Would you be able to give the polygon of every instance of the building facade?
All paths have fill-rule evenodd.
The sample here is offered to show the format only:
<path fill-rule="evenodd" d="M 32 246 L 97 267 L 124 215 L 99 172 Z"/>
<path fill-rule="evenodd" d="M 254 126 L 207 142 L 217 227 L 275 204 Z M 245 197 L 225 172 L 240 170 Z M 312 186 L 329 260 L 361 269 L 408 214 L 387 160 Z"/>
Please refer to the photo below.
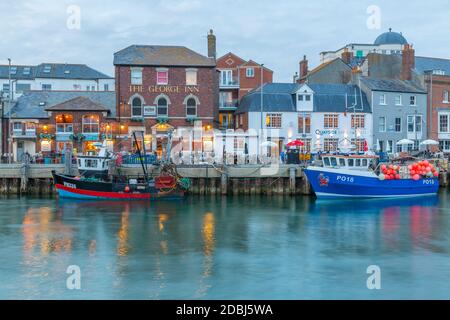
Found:
<path fill-rule="evenodd" d="M 262 84 L 273 82 L 273 71 L 251 60 L 247 61 L 230 52 L 217 59 L 217 68 L 220 72 L 220 76 L 219 85 L 220 89 L 219 96 L 219 124 L 221 129 L 234 129 L 235 117 L 235 112 L 242 97 Z"/>
<path fill-rule="evenodd" d="M 113 149 L 114 132 L 118 129 L 115 123 L 115 92 L 56 92 L 45 92 L 31 91 L 23 94 L 18 100 L 7 116 L 8 120 L 7 125 L 8 133 L 3 136 L 4 147 L 3 154 L 11 154 L 13 161 L 22 161 L 24 154 L 46 158 L 50 161 L 57 161 L 66 150 L 71 150 L 76 154 L 91 150 L 96 142 L 110 141 L 109 146 Z"/>
<path fill-rule="evenodd" d="M 169 46 L 134 45 L 126 48 L 114 54 L 114 61 L 116 77 L 117 117 L 120 129 L 118 144 L 125 150 L 131 149 L 129 136 L 135 131 L 144 132 L 147 151 L 156 152 L 161 155 L 166 152 L 169 134 L 174 133 L 174 142 L 183 151 L 203 150 L 206 144 L 207 149 L 212 148 L 212 143 L 205 144 L 202 131 L 197 129 L 202 127 L 207 130 L 214 128 L 218 122 L 219 90 L 219 73 L 216 68 L 215 55 L 215 37 L 211 31 L 208 37 L 208 57 L 199 54 L 185 47 Z"/>
<path fill-rule="evenodd" d="M 86 65 L 78 64 L 66 64 L 44 63 L 36 66 L 31 66 L 13 65 L 10 67 L 7 65 L 0 65 L 0 89 L 9 100 L 9 94 L 11 94 L 11 100 L 15 100 L 27 91 L 114 91 L 114 78 L 104 74 Z"/>
<path fill-rule="evenodd" d="M 450 85 L 450 60 L 446 59 L 423 57 L 415 57 L 415 71 L 422 80 L 423 85 L 427 88 L 428 94 L 428 117 L 430 120 L 427 124 L 429 138 L 439 142 L 440 150 L 446 153 L 450 153 L 450 103 L 449 99 Z"/>
<path fill-rule="evenodd" d="M 427 139 L 427 90 L 412 81 L 405 80 L 377 79 L 365 77 L 361 77 L 356 81 L 361 84 L 361 88 L 366 94 L 369 100 L 373 114 L 373 128 L 375 147 L 376 151 L 391 153 L 395 153 L 405 151 L 418 150 L 420 146 L 420 142 Z M 398 141 L 405 139 L 414 141 L 414 145 L 398 145 Z"/>
<path fill-rule="evenodd" d="M 286 144 L 292 140 L 299 139 L 305 143 L 304 151 L 309 153 L 343 151 L 341 152 L 361 151 L 372 146 L 373 142 L 372 123 L 372 116 L 369 103 L 364 93 L 356 85 L 328 84 L 300 84 L 274 83 L 263 86 L 261 95 L 261 88 L 252 92 L 243 98 L 237 112 L 238 121 L 242 130 L 262 130 L 261 141 L 269 140 L 276 145 L 279 151 L 284 150 Z"/>

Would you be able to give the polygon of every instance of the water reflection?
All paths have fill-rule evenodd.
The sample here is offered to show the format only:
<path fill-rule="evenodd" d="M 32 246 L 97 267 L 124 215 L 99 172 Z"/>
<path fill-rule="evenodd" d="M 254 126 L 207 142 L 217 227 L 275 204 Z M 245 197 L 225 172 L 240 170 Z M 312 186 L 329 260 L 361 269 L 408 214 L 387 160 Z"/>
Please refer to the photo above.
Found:
<path fill-rule="evenodd" d="M 289 298 L 326 297 L 332 295 L 327 288 L 337 288 L 343 292 L 353 292 L 354 277 L 369 264 L 376 262 L 394 270 L 412 270 L 410 263 L 414 262 L 414 271 L 395 278 L 396 283 L 413 283 L 424 290 L 428 282 L 442 283 L 442 279 L 450 277 L 450 271 L 432 272 L 432 268 L 450 260 L 448 249 L 450 243 L 448 206 L 450 196 L 443 194 L 438 198 L 328 202 L 319 201 L 306 197 L 193 197 L 181 202 L 86 202 L 43 200 L 9 201 L 1 204 L 6 208 L 0 217 L 1 256 L 8 257 L 6 272 L 0 272 L 0 281 L 19 295 L 24 294 L 28 297 L 55 298 L 64 292 L 65 270 L 69 264 L 76 264 L 86 271 L 86 281 L 91 289 L 84 298 L 151 298 L 155 299 L 230 298 Z M 402 293 L 402 286 L 391 292 Z M 0 296 L 9 294 L 0 288 Z"/>

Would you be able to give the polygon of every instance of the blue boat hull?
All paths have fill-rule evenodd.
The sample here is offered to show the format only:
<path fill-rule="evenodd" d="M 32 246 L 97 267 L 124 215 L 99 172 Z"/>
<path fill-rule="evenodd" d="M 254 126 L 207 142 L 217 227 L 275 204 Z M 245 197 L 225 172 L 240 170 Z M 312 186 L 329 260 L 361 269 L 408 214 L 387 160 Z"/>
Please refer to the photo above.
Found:
<path fill-rule="evenodd" d="M 362 175 L 342 173 L 331 169 L 326 170 L 315 168 L 307 168 L 305 173 L 316 195 L 320 199 L 365 198 L 390 198 L 413 197 L 436 195 L 439 189 L 439 181 L 437 178 L 425 179 L 417 181 L 409 179 L 382 181 L 375 177 L 371 177 Z"/>

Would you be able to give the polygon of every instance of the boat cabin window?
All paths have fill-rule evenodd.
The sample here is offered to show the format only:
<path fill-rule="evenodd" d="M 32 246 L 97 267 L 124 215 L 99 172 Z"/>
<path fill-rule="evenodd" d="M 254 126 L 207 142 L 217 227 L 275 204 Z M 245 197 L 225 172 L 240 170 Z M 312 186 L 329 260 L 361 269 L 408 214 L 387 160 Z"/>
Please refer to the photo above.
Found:
<path fill-rule="evenodd" d="M 363 159 L 362 162 L 362 166 L 367 167 L 368 165 L 368 160 L 367 159 Z"/>
<path fill-rule="evenodd" d="M 348 166 L 350 167 L 354 167 L 354 159 L 348 159 Z"/>
<path fill-rule="evenodd" d="M 345 159 L 343 158 L 339 158 L 339 164 L 341 167 L 345 167 L 346 166 Z"/>
<path fill-rule="evenodd" d="M 78 165 L 80 168 L 81 164 L 81 159 L 78 159 Z"/>
<path fill-rule="evenodd" d="M 85 167 L 88 168 L 97 168 L 98 162 L 98 160 L 96 159 L 86 159 L 85 162 Z"/>
<path fill-rule="evenodd" d="M 361 159 L 356 159 L 356 166 L 359 167 L 361 166 Z"/>
<path fill-rule="evenodd" d="M 333 158 L 330 158 L 331 165 L 332 167 L 336 167 L 337 165 L 337 159 L 335 157 L 331 157 Z"/>
<path fill-rule="evenodd" d="M 330 161 L 328 157 L 326 157 L 325 156 L 324 161 L 325 166 L 328 166 L 329 168 L 330 164 Z"/>

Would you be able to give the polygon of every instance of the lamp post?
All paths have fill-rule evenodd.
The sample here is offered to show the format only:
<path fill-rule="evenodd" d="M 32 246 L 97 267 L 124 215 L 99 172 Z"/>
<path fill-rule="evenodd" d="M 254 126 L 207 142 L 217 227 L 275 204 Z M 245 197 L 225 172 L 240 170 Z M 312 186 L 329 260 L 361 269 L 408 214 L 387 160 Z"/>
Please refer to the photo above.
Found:
<path fill-rule="evenodd" d="M 260 93 L 260 134 L 257 136 L 259 137 L 258 142 L 258 153 L 260 153 L 261 149 L 262 140 L 263 128 L 263 88 L 264 84 L 263 77 L 263 72 L 264 64 L 261 64 L 260 67 L 261 86 Z"/>
<path fill-rule="evenodd" d="M 8 120 L 8 136 L 7 134 L 8 140 L 8 163 L 11 164 L 12 162 L 12 144 L 11 127 L 12 129 L 11 122 L 11 114 L 9 111 Z M 9 84 L 8 97 L 8 108 L 10 108 L 12 104 L 12 99 L 11 70 L 11 60 L 12 59 L 8 58 L 8 80 Z"/>

